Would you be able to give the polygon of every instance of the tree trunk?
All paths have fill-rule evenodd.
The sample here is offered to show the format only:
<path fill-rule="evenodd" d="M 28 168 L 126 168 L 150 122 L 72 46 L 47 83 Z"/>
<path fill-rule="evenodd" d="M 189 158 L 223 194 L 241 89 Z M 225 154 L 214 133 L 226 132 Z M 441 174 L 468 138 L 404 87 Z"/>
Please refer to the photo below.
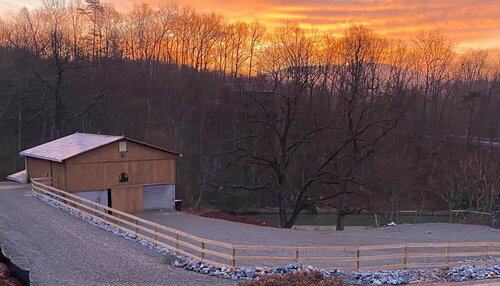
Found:
<path fill-rule="evenodd" d="M 17 151 L 20 152 L 22 151 L 22 124 L 23 120 L 22 113 L 23 110 L 21 94 L 20 92 L 18 95 L 18 122 L 17 127 L 18 131 L 17 142 Z"/>
<path fill-rule="evenodd" d="M 59 138 L 59 137 L 62 132 L 62 122 L 63 106 L 61 101 L 59 98 L 54 104 L 52 116 L 52 121 L 51 140 L 53 140 Z"/>
<path fill-rule="evenodd" d="M 279 197 L 279 202 L 278 200 L 279 206 L 280 225 L 282 228 L 286 228 L 287 224 L 287 215 L 286 210 L 285 199 L 283 194 L 280 194 Z"/>
<path fill-rule="evenodd" d="M 289 220 L 286 223 L 285 228 L 292 228 L 296 221 L 296 219 L 297 219 L 300 212 L 301 211 L 294 211 L 291 216 Z"/>
<path fill-rule="evenodd" d="M 346 212 L 342 211 L 343 210 L 338 210 L 336 222 L 336 230 L 339 231 L 340 231 L 344 230 L 344 226 L 345 220 Z"/>

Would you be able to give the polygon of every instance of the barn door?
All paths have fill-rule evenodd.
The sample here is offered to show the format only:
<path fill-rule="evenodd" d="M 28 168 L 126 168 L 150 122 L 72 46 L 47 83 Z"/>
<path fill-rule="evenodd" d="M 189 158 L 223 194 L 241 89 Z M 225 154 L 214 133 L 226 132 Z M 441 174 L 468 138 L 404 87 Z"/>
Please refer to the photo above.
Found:
<path fill-rule="evenodd" d="M 117 188 L 111 190 L 111 207 L 118 210 L 128 213 L 135 213 L 139 212 L 143 210 L 143 192 L 141 187 L 128 187 L 126 188 Z"/>
<path fill-rule="evenodd" d="M 144 210 L 156 210 L 160 209 L 173 210 L 175 201 L 175 185 L 154 185 L 152 186 L 144 186 L 143 190 Z"/>

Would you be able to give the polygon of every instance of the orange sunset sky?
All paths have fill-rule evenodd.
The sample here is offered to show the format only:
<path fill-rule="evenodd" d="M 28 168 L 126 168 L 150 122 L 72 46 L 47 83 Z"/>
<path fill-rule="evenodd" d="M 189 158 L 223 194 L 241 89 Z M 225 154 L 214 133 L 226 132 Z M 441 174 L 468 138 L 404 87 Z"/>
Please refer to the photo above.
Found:
<path fill-rule="evenodd" d="M 312 27 L 337 33 L 341 33 L 345 27 L 354 24 L 366 24 L 382 34 L 397 38 L 409 38 L 418 30 L 439 29 L 454 39 L 460 49 L 473 48 L 482 48 L 492 50 L 493 54 L 500 55 L 500 0 L 351 0 L 293 0 L 289 1 L 279 0 L 179 0 L 174 2 L 180 5 L 189 5 L 201 11 L 221 13 L 234 20 L 258 20 L 269 26 L 279 25 L 288 21 L 297 22 L 304 27 Z M 0 0 L 0 12 L 7 13 L 16 11 L 23 6 L 32 7 L 40 4 L 42 0 Z M 125 11 L 140 3 L 148 3 L 153 6 L 169 2 L 164 0 L 103 0 L 102 2 L 112 2 L 118 10 Z"/>

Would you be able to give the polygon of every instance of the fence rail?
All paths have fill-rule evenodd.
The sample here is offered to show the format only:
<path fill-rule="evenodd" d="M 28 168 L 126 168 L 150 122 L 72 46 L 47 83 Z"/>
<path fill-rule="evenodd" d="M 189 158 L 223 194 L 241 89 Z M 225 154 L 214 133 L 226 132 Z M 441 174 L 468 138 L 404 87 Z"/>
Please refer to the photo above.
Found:
<path fill-rule="evenodd" d="M 155 245 L 199 261 L 219 266 L 234 267 L 243 265 L 248 266 L 265 266 L 272 262 L 291 263 L 311 263 L 325 269 L 360 270 L 421 268 L 430 267 L 447 267 L 463 265 L 492 264 L 500 264 L 496 259 L 500 254 L 500 242 L 425 243 L 413 243 L 382 245 L 348 246 L 275 246 L 253 245 L 237 245 L 204 238 L 162 225 L 83 198 L 48 185 L 54 181 L 50 178 L 31 179 L 33 191 L 42 196 L 56 201 L 81 215 L 85 215 L 121 230 L 130 233 Z M 467 262 L 453 260 L 466 258 L 474 260 Z M 251 264 L 245 264 L 249 260 Z"/>

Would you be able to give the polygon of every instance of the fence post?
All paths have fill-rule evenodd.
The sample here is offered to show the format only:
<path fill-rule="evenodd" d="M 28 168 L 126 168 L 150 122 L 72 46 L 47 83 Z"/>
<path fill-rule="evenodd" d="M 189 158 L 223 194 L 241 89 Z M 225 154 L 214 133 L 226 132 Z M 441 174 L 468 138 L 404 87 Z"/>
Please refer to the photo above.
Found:
<path fill-rule="evenodd" d="M 487 264 L 489 260 L 488 254 L 489 250 L 489 248 L 487 244 L 485 247 L 484 245 L 484 264 Z"/>
<path fill-rule="evenodd" d="M 179 239 L 179 235 L 177 233 L 176 235 L 176 252 L 177 256 L 179 253 L 178 249 L 179 251 L 179 242 L 178 244 Z"/>
<path fill-rule="evenodd" d="M 445 252 L 446 253 L 445 260 L 447 266 L 449 266 L 449 258 L 450 248 L 451 247 L 447 246 Z"/>
<path fill-rule="evenodd" d="M 78 215 L 81 217 L 82 216 L 80 208 L 81 207 L 77 204 L 74 205 L 74 206 L 77 210 L 78 211 Z M 82 204 L 81 203 L 80 199 L 77 199 L 78 203 Z"/>
<path fill-rule="evenodd" d="M 299 261 L 299 251 L 297 248 L 295 251 L 295 262 L 298 263 Z"/>
<path fill-rule="evenodd" d="M 204 259 L 205 259 L 205 250 L 204 252 L 205 248 L 205 242 L 201 242 L 201 246 L 202 250 L 201 253 L 201 258 Z"/>
<path fill-rule="evenodd" d="M 156 226 L 153 226 L 154 235 L 153 233 L 154 245 L 156 248 L 157 244 L 156 245 L 157 238 L 157 230 Z"/>
<path fill-rule="evenodd" d="M 98 213 L 99 210 L 97 206 L 92 207 L 94 208 L 95 214 L 96 216 L 103 220 L 104 220 L 103 217 L 103 216 Z"/>
<path fill-rule="evenodd" d="M 82 217 L 83 217 L 85 213 L 85 209 L 84 208 L 80 208 L 77 204 L 76 206 L 79 211 L 79 215 Z M 81 200 L 77 201 L 82 204 Z"/>
<path fill-rule="evenodd" d="M 232 251 L 232 267 L 236 268 L 236 250 L 233 246 Z"/>
<path fill-rule="evenodd" d="M 138 233 L 138 226 L 137 228 L 138 223 L 137 219 L 135 219 L 135 223 L 136 225 L 135 230 L 136 236 Z"/>
<path fill-rule="evenodd" d="M 407 268 L 407 263 L 408 253 L 408 249 L 406 245 L 403 249 L 403 266 L 406 271 Z"/>
<path fill-rule="evenodd" d="M 356 251 L 356 270 L 359 270 L 360 268 L 360 259 L 359 261 L 360 255 L 360 251 L 358 248 Z"/>

